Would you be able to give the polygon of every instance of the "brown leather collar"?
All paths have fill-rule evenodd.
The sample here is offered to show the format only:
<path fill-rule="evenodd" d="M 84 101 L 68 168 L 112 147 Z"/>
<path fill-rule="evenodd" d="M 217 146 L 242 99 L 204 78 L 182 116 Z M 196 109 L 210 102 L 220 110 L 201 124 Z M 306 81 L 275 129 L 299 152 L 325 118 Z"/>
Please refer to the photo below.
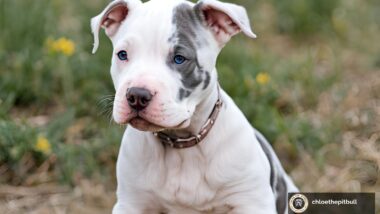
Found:
<path fill-rule="evenodd" d="M 184 148 L 188 148 L 196 145 L 202 141 L 207 135 L 213 126 L 222 106 L 222 101 L 221 99 L 219 85 L 218 88 L 218 99 L 215 104 L 213 109 L 207 120 L 197 135 L 193 135 L 187 138 L 183 138 L 170 136 L 169 135 L 162 132 L 154 132 L 153 134 L 158 137 L 164 146 L 168 146 L 174 148 L 180 149 Z"/>

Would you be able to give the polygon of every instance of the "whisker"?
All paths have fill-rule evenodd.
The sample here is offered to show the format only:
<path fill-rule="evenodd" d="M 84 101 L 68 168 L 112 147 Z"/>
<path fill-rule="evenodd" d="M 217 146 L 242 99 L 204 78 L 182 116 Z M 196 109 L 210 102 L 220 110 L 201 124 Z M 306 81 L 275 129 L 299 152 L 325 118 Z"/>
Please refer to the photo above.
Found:
<path fill-rule="evenodd" d="M 97 106 L 99 110 L 99 115 L 106 116 L 106 118 L 110 118 L 112 122 L 112 114 L 115 97 L 114 95 L 105 95 L 98 101 Z"/>

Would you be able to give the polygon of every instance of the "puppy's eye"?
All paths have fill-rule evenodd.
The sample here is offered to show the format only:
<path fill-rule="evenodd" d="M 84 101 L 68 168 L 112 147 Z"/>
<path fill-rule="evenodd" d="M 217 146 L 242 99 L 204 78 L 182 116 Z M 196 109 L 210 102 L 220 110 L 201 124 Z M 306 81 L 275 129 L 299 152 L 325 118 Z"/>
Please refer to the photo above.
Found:
<path fill-rule="evenodd" d="M 123 51 L 119 51 L 117 54 L 118 58 L 123 61 L 128 60 L 128 55 L 126 51 L 122 50 Z"/>
<path fill-rule="evenodd" d="M 177 64 L 181 64 L 185 62 L 186 60 L 186 58 L 184 56 L 180 55 L 175 55 L 173 59 L 173 61 Z"/>

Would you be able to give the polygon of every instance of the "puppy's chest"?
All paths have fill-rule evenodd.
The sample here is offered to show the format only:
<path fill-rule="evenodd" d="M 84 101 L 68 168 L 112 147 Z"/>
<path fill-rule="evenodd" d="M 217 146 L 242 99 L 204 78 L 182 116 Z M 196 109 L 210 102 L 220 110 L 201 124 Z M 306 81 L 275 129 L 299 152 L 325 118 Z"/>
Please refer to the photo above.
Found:
<path fill-rule="evenodd" d="M 155 181 L 152 190 L 158 200 L 160 200 L 162 205 L 168 209 L 172 206 L 177 208 L 184 207 L 194 207 L 207 213 L 207 210 L 218 209 L 222 209 L 223 205 L 218 199 L 217 193 L 220 186 L 217 181 L 216 176 L 210 173 L 213 172 L 212 167 L 207 157 L 204 157 L 199 151 L 185 152 L 168 152 L 162 160 L 163 161 L 155 163 L 157 183 Z"/>

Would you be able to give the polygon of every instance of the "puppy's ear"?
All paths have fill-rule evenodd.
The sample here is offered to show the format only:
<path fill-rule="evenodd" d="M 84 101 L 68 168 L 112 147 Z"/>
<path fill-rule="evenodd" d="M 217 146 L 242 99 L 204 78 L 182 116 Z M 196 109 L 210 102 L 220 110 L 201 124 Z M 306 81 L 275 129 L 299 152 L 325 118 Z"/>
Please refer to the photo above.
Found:
<path fill-rule="evenodd" d="M 121 24 L 127 17 L 130 11 L 140 4 L 141 4 L 141 0 L 114 0 L 98 15 L 91 19 L 91 27 L 94 38 L 94 44 L 93 48 L 92 53 L 95 53 L 99 45 L 99 31 L 101 27 L 105 29 L 106 34 L 112 41 L 112 39 L 118 30 Z"/>
<path fill-rule="evenodd" d="M 230 38 L 240 32 L 242 32 L 246 35 L 251 38 L 256 38 L 256 35 L 252 32 L 246 10 L 241 6 L 234 4 L 221 2 L 216 0 L 201 0 L 193 7 L 200 16 L 204 24 L 213 34 L 216 40 L 222 48 L 230 39 Z"/>

